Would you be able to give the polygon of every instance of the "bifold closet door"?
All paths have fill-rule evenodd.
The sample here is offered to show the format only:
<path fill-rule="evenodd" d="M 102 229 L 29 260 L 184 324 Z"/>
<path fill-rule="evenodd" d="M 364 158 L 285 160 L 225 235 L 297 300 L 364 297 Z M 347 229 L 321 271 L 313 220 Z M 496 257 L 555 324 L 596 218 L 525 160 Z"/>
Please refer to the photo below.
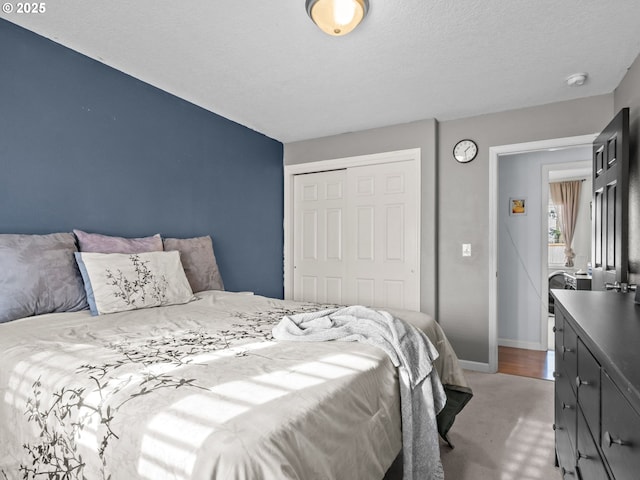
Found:
<path fill-rule="evenodd" d="M 353 167 L 340 170 L 298 175 L 294 179 L 294 300 L 313 302 L 399 308 L 419 310 L 419 181 L 413 161 L 404 161 Z"/>
<path fill-rule="evenodd" d="M 420 309 L 419 290 L 419 208 L 419 182 L 412 162 L 394 162 L 347 169 L 347 189 L 348 195 L 347 218 L 347 292 L 350 303 L 383 307 L 402 308 L 416 311 Z"/>
<path fill-rule="evenodd" d="M 345 292 L 346 263 L 344 256 L 344 238 L 346 215 L 345 211 L 347 202 L 345 196 L 346 170 L 331 171 L 294 176 L 294 300 L 324 303 L 342 304 L 347 303 Z"/>

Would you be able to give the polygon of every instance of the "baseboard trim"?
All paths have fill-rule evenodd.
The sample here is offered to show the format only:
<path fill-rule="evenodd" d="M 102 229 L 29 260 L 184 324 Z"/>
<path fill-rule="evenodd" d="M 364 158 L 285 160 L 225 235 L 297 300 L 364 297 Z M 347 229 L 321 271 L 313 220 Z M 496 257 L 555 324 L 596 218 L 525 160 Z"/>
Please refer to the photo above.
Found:
<path fill-rule="evenodd" d="M 543 351 L 547 351 L 547 347 L 538 342 L 528 342 L 517 340 L 507 339 L 503 339 L 502 338 L 498 339 L 498 346 L 500 346 L 532 350 Z"/>
<path fill-rule="evenodd" d="M 496 370 L 491 369 L 489 364 L 487 363 L 475 362 L 473 361 L 459 360 L 459 364 L 463 369 L 475 371 L 483 373 L 496 373 Z"/>

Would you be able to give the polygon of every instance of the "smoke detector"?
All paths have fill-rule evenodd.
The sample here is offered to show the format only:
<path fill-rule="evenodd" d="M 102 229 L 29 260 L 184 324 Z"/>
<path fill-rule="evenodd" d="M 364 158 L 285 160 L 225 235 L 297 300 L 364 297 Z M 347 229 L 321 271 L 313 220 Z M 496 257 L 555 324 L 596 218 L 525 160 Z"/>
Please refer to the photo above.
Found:
<path fill-rule="evenodd" d="M 587 73 L 575 73 L 566 78 L 566 82 L 568 86 L 575 87 L 583 86 L 587 79 L 588 75 Z"/>

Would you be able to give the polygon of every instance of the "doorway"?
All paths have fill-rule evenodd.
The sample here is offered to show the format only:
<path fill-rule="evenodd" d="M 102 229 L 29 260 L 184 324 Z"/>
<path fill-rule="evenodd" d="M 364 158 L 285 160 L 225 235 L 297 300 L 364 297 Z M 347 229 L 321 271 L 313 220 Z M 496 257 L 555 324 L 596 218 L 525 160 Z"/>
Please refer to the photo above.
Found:
<path fill-rule="evenodd" d="M 526 323 L 529 336 L 527 340 L 518 340 L 518 346 L 546 351 L 548 334 L 547 296 L 548 288 L 548 274 L 542 275 L 543 240 L 547 241 L 547 231 L 542 229 L 541 213 L 543 208 L 541 195 L 542 187 L 542 163 L 539 164 L 533 183 L 527 190 L 505 191 L 500 192 L 499 171 L 500 162 L 507 162 L 516 155 L 525 155 L 540 152 L 562 151 L 576 147 L 591 148 L 595 135 L 584 136 L 555 139 L 519 144 L 491 147 L 489 157 L 490 165 L 489 192 L 490 190 L 489 233 L 489 259 L 490 263 L 489 276 L 489 371 L 496 372 L 498 364 L 499 324 L 499 301 L 500 281 L 505 279 L 505 275 L 500 276 L 501 270 L 506 265 L 499 266 L 499 237 L 502 232 L 503 245 L 511 245 L 513 256 L 510 263 L 519 265 L 520 269 L 517 285 L 530 294 L 523 307 L 518 307 L 523 314 L 534 319 Z M 513 199 L 526 201 L 524 212 L 519 209 L 509 218 L 510 203 Z M 522 229 L 518 234 L 514 234 L 516 227 L 522 227 L 524 222 L 537 219 L 532 227 Z M 517 325 L 516 331 L 522 327 Z M 501 224 L 504 228 L 500 233 Z"/>
<path fill-rule="evenodd" d="M 592 172 L 591 149 L 587 147 L 573 147 L 577 158 L 587 157 L 586 160 L 567 163 L 556 163 L 543 165 L 541 190 L 542 194 L 542 230 L 548 232 L 547 241 L 542 241 L 542 260 L 541 269 L 542 273 L 541 286 L 546 273 L 548 288 L 566 288 L 568 284 L 566 273 L 575 279 L 575 274 L 587 274 L 588 264 L 591 260 L 591 245 L 592 241 L 591 220 Z M 565 261 L 564 252 L 566 240 L 560 231 L 561 227 L 558 223 L 558 208 L 550 197 L 549 187 L 552 182 L 580 182 L 580 193 L 576 220 L 572 242 L 572 248 L 574 252 L 573 266 L 568 267 Z M 552 299 L 547 295 L 550 304 L 546 313 L 542 311 L 541 318 L 542 322 L 547 316 L 547 349 L 552 351 L 555 347 L 552 329 L 555 320 Z M 546 213 L 544 204 L 548 205 Z"/>

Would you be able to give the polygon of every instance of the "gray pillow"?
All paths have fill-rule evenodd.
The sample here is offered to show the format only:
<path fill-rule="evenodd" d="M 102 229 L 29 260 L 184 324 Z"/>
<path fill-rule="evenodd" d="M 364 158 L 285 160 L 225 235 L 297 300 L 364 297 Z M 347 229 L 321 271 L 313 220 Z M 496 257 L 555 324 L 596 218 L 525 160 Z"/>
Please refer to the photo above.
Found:
<path fill-rule="evenodd" d="M 163 245 L 161 237 L 159 234 L 147 237 L 137 238 L 126 238 L 86 232 L 74 229 L 73 231 L 78 240 L 79 251 L 83 252 L 100 253 L 120 253 L 125 254 L 144 253 L 154 251 L 163 251 Z"/>
<path fill-rule="evenodd" d="M 88 307 L 81 277 L 73 255 L 76 250 L 75 238 L 72 233 L 57 233 L 46 235 L 0 234 L 0 323 L 35 315 L 50 313 L 82 310 Z"/>
<path fill-rule="evenodd" d="M 176 250 L 180 252 L 180 258 L 188 280 L 194 293 L 207 290 L 224 290 L 223 282 L 218 268 L 210 236 L 204 236 L 185 239 L 169 238 L 164 238 L 163 241 L 165 251 Z"/>

